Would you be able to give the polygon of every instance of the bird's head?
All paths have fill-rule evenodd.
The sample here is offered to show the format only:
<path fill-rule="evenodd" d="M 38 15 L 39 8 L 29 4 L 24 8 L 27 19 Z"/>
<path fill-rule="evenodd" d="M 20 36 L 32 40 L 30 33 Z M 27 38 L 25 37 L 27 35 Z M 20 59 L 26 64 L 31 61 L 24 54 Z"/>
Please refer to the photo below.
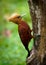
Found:
<path fill-rule="evenodd" d="M 23 17 L 19 14 L 16 13 L 12 14 L 9 18 L 8 16 L 8 20 L 14 23 L 19 24 L 21 22 L 22 18 Z"/>

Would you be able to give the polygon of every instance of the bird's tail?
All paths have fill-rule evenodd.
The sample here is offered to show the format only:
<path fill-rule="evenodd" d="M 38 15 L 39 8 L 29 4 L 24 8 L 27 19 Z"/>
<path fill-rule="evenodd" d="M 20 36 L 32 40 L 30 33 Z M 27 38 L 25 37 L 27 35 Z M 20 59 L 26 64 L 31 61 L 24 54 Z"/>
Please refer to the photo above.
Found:
<path fill-rule="evenodd" d="M 28 58 L 30 55 L 30 51 L 28 49 Z"/>

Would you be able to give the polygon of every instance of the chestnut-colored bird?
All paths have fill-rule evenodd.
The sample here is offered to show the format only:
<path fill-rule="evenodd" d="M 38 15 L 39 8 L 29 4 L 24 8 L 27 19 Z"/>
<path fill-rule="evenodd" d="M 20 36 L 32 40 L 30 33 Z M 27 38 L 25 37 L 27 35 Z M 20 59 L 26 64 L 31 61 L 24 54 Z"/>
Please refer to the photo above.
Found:
<path fill-rule="evenodd" d="M 13 22 L 14 23 L 18 25 L 18 29 L 19 35 L 24 46 L 28 52 L 28 57 L 30 54 L 28 47 L 29 42 L 33 37 L 31 34 L 32 31 L 28 25 L 23 19 L 22 21 L 22 16 L 16 13 L 15 15 L 15 13 L 11 15 L 8 19 L 8 20 Z"/>

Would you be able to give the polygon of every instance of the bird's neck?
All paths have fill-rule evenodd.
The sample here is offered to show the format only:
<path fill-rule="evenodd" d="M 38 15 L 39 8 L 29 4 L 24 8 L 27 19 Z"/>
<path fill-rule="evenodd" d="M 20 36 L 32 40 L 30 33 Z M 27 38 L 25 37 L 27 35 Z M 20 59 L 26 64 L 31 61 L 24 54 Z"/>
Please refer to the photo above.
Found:
<path fill-rule="evenodd" d="M 20 24 L 24 21 L 22 20 L 23 19 L 19 20 L 15 23 L 19 25 Z"/>

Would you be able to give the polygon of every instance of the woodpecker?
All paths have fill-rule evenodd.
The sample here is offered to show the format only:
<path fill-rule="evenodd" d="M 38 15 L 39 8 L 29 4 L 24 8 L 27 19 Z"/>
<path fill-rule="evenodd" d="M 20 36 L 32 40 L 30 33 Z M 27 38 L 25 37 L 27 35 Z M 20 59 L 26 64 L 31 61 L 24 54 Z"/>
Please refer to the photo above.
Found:
<path fill-rule="evenodd" d="M 18 25 L 18 30 L 20 38 L 25 48 L 28 52 L 28 57 L 30 54 L 30 52 L 28 48 L 28 45 L 30 41 L 33 37 L 33 35 L 31 35 L 32 30 L 30 28 L 28 24 L 23 20 L 21 15 L 16 13 L 15 13 L 10 16 L 8 18 L 9 21 L 14 23 Z"/>

